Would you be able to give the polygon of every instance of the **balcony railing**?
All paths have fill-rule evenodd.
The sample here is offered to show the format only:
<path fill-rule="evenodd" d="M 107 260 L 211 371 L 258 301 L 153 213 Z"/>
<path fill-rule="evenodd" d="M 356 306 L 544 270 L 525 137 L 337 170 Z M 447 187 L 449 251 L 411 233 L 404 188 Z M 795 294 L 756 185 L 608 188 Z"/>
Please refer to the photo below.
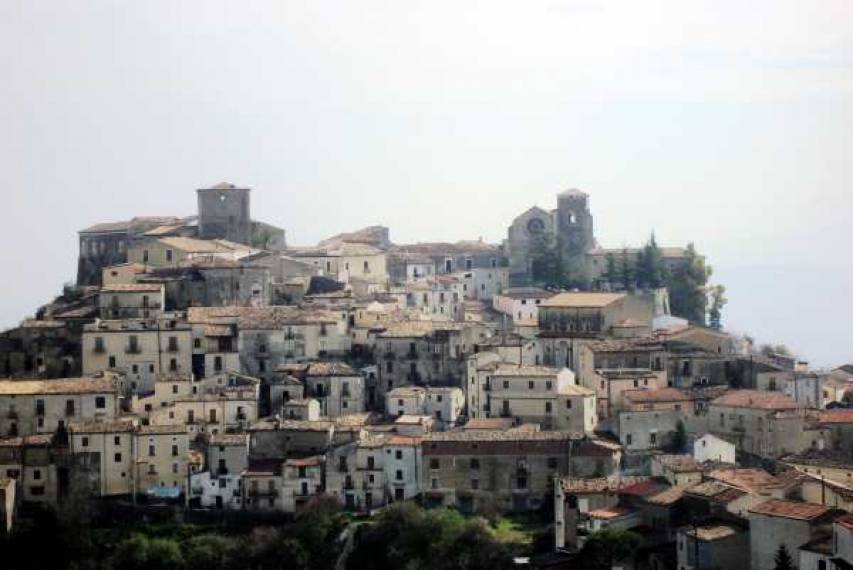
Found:
<path fill-rule="evenodd" d="M 131 345 L 129 345 L 125 347 L 125 353 L 130 354 L 137 354 L 141 353 L 141 350 L 139 346 Z"/>
<path fill-rule="evenodd" d="M 95 353 L 105 353 L 106 351 L 104 345 L 99 345 L 97 344 L 93 347 L 92 352 Z"/>

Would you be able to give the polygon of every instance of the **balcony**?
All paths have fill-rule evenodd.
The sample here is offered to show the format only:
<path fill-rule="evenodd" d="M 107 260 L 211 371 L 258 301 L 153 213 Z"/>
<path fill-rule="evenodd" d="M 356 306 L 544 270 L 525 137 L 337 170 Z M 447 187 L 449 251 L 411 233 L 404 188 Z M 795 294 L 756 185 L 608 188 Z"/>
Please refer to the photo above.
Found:
<path fill-rule="evenodd" d="M 176 353 L 180 351 L 178 344 L 172 345 L 171 344 L 167 346 L 166 352 L 172 353 Z"/>
<path fill-rule="evenodd" d="M 137 345 L 129 345 L 125 347 L 125 353 L 130 354 L 140 354 L 141 350 L 139 346 Z"/>
<path fill-rule="evenodd" d="M 406 354 L 406 358 L 410 360 L 417 360 L 418 358 L 418 353 L 415 351 L 410 351 Z"/>
<path fill-rule="evenodd" d="M 101 354 L 106 352 L 104 345 L 99 345 L 97 344 L 93 347 L 92 352 L 97 354 Z"/>

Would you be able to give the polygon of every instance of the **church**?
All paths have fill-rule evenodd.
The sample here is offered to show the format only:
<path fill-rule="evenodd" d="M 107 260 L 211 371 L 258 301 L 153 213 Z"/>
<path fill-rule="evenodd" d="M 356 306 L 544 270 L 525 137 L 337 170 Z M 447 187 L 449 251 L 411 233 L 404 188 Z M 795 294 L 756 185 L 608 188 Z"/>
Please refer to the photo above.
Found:
<path fill-rule="evenodd" d="M 543 236 L 553 243 L 559 244 L 562 249 L 562 258 L 580 274 L 580 279 L 594 288 L 607 270 L 607 259 L 611 254 L 619 260 L 626 254 L 633 263 L 642 248 L 620 248 L 606 249 L 601 247 L 595 237 L 593 217 L 589 205 L 589 195 L 577 189 L 569 189 L 557 194 L 557 208 L 550 211 L 534 206 L 515 218 L 509 227 L 503 248 L 510 265 L 510 282 L 512 286 L 528 285 L 531 281 L 531 269 L 530 248 L 532 243 Z M 686 259 L 686 247 L 661 247 L 663 263 L 672 271 Z"/>

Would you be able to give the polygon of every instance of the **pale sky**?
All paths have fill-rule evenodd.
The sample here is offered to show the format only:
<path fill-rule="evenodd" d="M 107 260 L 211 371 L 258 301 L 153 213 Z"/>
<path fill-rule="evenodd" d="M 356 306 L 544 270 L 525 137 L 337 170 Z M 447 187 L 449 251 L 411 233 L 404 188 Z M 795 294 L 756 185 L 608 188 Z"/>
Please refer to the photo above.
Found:
<path fill-rule="evenodd" d="M 817 365 L 853 361 L 851 230 L 853 155 L 853 1 L 835 1 L 459 2 L 390 0 L 270 2 L 159 1 L 129 2 L 3 0 L 0 4 L 0 158 L 6 221 L 0 227 L 5 278 L 0 286 L 0 324 L 13 325 L 55 294 L 76 273 L 77 230 L 93 223 L 144 215 L 194 214 L 196 188 L 226 180 L 253 188 L 253 216 L 286 228 L 290 243 L 309 244 L 335 233 L 377 223 L 389 225 L 394 242 L 469 239 L 501 240 L 513 218 L 532 205 L 554 208 L 556 192 L 574 186 L 590 193 L 598 238 L 606 247 L 640 243 L 653 228 L 662 244 L 696 243 L 730 291 L 725 324 L 768 341 L 784 342 Z"/>

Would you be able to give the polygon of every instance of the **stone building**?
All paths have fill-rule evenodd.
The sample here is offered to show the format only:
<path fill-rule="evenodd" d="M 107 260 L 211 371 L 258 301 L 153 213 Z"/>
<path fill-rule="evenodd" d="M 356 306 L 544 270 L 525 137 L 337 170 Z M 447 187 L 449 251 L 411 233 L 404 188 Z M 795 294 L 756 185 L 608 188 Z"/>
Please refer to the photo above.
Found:
<path fill-rule="evenodd" d="M 113 419 L 119 412 L 120 393 L 115 380 L 110 376 L 45 380 L 0 380 L 0 436 L 24 436 L 34 434 L 53 434 L 57 429 L 66 427 L 71 420 Z"/>
<path fill-rule="evenodd" d="M 79 251 L 77 285 L 101 285 L 102 270 L 107 267 L 125 263 L 128 261 L 127 253 L 129 248 L 147 239 L 145 235 L 148 231 L 166 224 L 181 224 L 181 219 L 174 217 L 135 217 L 127 221 L 119 222 L 99 223 L 79 231 Z"/>
<path fill-rule="evenodd" d="M 588 280 L 586 273 L 585 255 L 596 247 L 593 218 L 589 208 L 589 195 L 579 190 L 571 189 L 557 194 L 557 209 L 549 211 L 536 207 L 530 209 L 515 219 L 509 228 L 504 246 L 509 258 L 513 285 L 529 281 L 531 269 L 530 247 L 538 239 L 544 238 L 561 248 L 564 260 L 581 276 L 581 280 Z"/>
<path fill-rule="evenodd" d="M 365 406 L 364 393 L 364 380 L 362 376 L 348 365 L 340 362 L 315 362 L 304 365 L 291 366 L 291 374 L 304 382 L 306 397 L 317 399 L 320 405 L 320 412 L 322 416 L 335 417 L 359 413 L 363 411 Z"/>
<path fill-rule="evenodd" d="M 490 366 L 481 366 L 477 373 L 478 393 L 485 395 L 480 398 L 469 398 L 470 416 L 479 418 L 512 417 L 516 423 L 533 423 L 541 425 L 544 429 L 565 430 L 580 434 L 593 432 L 596 424 L 596 407 L 594 390 L 576 385 L 574 374 L 567 368 L 559 369 L 541 366 L 522 366 L 497 362 Z"/>
<path fill-rule="evenodd" d="M 70 424 L 68 429 L 70 449 L 72 453 L 96 453 L 99 464 L 100 480 L 99 496 L 131 495 L 136 492 L 134 466 L 136 461 L 135 432 L 137 428 L 134 421 L 122 420 L 90 421 L 75 421 Z"/>
<path fill-rule="evenodd" d="M 784 545 L 792 557 L 796 557 L 800 546 L 809 542 L 822 532 L 832 534 L 832 521 L 839 514 L 830 508 L 817 504 L 777 499 L 770 499 L 749 509 L 750 529 L 750 569 L 755 570 L 773 570 L 775 566 L 774 558 L 780 546 Z"/>
<path fill-rule="evenodd" d="M 140 426 L 135 433 L 135 447 L 137 451 L 134 473 L 138 492 L 150 493 L 159 487 L 170 487 L 175 496 L 187 492 L 190 479 L 189 444 L 189 435 L 185 425 L 161 425 L 157 426 Z"/>
<path fill-rule="evenodd" d="M 422 472 L 426 504 L 455 506 L 464 512 L 495 508 L 501 511 L 518 511 L 537 510 L 551 496 L 554 479 L 572 472 L 585 474 L 592 471 L 598 462 L 591 460 L 590 452 L 595 445 L 581 440 L 568 432 L 500 431 L 454 431 L 431 434 L 424 438 L 421 446 L 423 459 Z M 612 460 L 613 454 L 602 449 L 602 456 Z"/>
<path fill-rule="evenodd" d="M 156 319 L 165 308 L 165 300 L 164 289 L 161 284 L 148 284 L 134 283 L 132 284 L 112 284 L 101 287 L 99 295 L 100 318 L 113 320 L 126 319 Z"/>
<path fill-rule="evenodd" d="M 82 346 L 83 374 L 89 375 L 106 370 L 119 371 L 126 375 L 128 394 L 145 394 L 153 391 L 155 375 L 167 373 L 189 373 L 192 369 L 192 330 L 190 325 L 176 315 L 167 313 L 155 319 L 100 320 L 84 327 Z"/>
<path fill-rule="evenodd" d="M 159 217 L 135 217 L 127 221 L 96 224 L 79 232 L 78 285 L 100 285 L 104 268 L 134 261 L 143 262 L 143 243 L 156 243 L 159 239 L 176 240 L 199 238 L 203 240 L 223 240 L 267 250 L 284 250 L 286 245 L 284 230 L 268 224 L 252 220 L 250 216 L 250 189 L 238 187 L 228 183 L 221 183 L 209 188 L 197 189 L 198 205 L 197 218 Z M 172 265 L 166 258 L 168 249 L 172 249 L 174 258 L 180 257 L 177 250 L 165 245 L 149 251 L 150 257 L 162 259 L 163 264 Z M 130 260 L 128 252 L 133 249 L 139 253 Z"/>
<path fill-rule="evenodd" d="M 43 378 L 72 377 L 81 373 L 82 365 L 81 361 L 80 332 L 79 328 L 64 320 L 25 319 L 19 326 L 0 333 L 0 377 Z"/>
<path fill-rule="evenodd" d="M 440 322 L 434 321 L 411 321 L 393 324 L 377 335 L 376 354 L 378 370 L 377 401 L 384 401 L 384 394 L 396 387 L 409 385 L 454 386 L 461 387 L 466 370 L 467 355 L 477 352 L 481 343 L 486 341 L 490 335 L 489 328 L 473 323 Z"/>

